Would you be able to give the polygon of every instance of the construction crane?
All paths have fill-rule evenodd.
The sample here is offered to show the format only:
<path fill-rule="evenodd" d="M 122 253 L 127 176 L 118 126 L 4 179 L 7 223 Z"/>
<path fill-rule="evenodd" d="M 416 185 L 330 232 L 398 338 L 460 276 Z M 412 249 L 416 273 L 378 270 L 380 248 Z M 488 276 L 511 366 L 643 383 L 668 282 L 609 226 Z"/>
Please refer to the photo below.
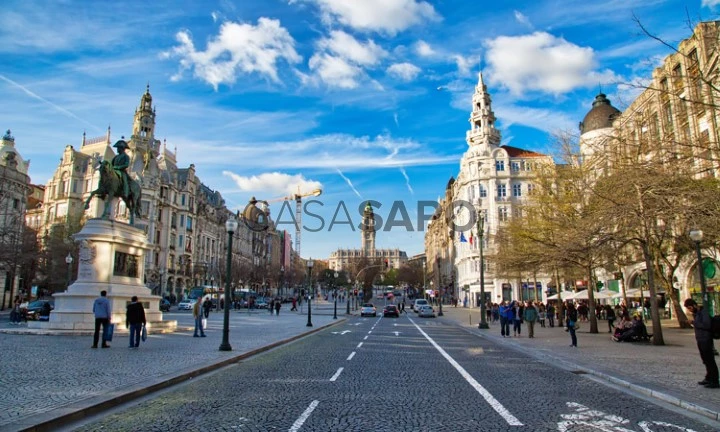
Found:
<path fill-rule="evenodd" d="M 296 225 L 296 237 L 295 250 L 299 259 L 301 256 L 301 231 L 302 225 L 301 221 L 302 211 L 302 199 L 306 197 L 312 196 L 316 197 L 322 195 L 322 189 L 318 188 L 306 193 L 301 193 L 298 185 L 297 193 L 283 197 L 271 199 L 263 202 L 268 203 L 281 202 L 294 200 L 296 204 L 295 227 Z"/>

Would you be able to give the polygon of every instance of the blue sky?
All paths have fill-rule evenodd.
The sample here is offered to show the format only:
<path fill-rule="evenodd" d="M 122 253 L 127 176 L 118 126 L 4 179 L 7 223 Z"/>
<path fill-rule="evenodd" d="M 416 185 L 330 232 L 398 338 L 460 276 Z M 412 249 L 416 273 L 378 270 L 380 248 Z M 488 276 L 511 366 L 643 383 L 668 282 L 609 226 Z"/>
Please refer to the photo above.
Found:
<path fill-rule="evenodd" d="M 612 0 L 597 2 L 546 0 L 522 1 L 317 0 L 97 1 L 65 0 L 50 1 L 4 0 L 0 13 L 0 96 L 0 128 L 12 130 L 19 153 L 31 162 L 30 174 L 34 183 L 45 183 L 53 174 L 65 144 L 80 146 L 83 130 L 91 137 L 102 135 L 111 124 L 114 140 L 131 133 L 133 112 L 148 82 L 157 108 L 156 136 L 177 149 L 179 166 L 194 164 L 203 183 L 221 192 L 231 208 L 243 208 L 250 196 L 269 199 L 322 186 L 322 204 L 309 209 L 327 219 L 324 230 L 303 233 L 302 255 L 325 259 L 336 247 L 359 248 L 359 233 L 342 224 L 326 229 L 342 200 L 356 226 L 360 221 L 357 209 L 365 199 L 384 203 L 377 213 L 386 219 L 393 201 L 403 201 L 415 226 L 417 201 L 438 199 L 451 175 L 456 176 L 466 144 L 471 93 L 482 69 L 505 144 L 550 153 L 552 132 L 576 129 L 601 86 L 618 108 L 624 108 L 638 92 L 626 85 L 646 78 L 669 50 L 641 34 L 633 14 L 649 29 L 673 44 L 690 35 L 690 22 L 715 19 L 720 0 Z M 395 229 L 377 234 L 377 247 L 400 247 L 411 255 L 423 251 L 424 232 Z M 320 227 L 317 218 L 304 217 L 309 229 Z M 283 227 L 294 233 L 287 211 Z M 280 204 L 274 204 L 274 216 L 279 216 Z"/>

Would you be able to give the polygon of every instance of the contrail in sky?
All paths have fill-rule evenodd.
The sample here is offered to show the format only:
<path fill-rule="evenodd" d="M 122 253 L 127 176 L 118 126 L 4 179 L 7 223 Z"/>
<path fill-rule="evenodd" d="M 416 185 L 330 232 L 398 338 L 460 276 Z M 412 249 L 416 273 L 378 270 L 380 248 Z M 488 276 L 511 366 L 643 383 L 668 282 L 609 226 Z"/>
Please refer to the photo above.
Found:
<path fill-rule="evenodd" d="M 350 179 L 345 176 L 339 169 L 336 169 L 337 173 L 346 181 L 349 186 L 353 191 L 359 198 L 362 198 L 361 194 L 359 193 L 352 183 Z"/>
<path fill-rule="evenodd" d="M 408 176 L 404 167 L 401 167 L 399 168 L 406 181 L 406 185 L 411 194 L 415 195 L 414 194 L 414 191 L 412 187 L 411 186 L 409 176 Z"/>
<path fill-rule="evenodd" d="M 56 110 L 68 116 L 78 120 L 82 122 L 99 131 L 102 131 L 102 129 L 97 127 L 96 126 L 81 118 L 66 109 L 59 106 L 42 97 L 31 91 L 22 85 L 0 74 L 0 79 L 17 88 L 21 90 L 31 97 L 40 101 L 50 106 Z"/>

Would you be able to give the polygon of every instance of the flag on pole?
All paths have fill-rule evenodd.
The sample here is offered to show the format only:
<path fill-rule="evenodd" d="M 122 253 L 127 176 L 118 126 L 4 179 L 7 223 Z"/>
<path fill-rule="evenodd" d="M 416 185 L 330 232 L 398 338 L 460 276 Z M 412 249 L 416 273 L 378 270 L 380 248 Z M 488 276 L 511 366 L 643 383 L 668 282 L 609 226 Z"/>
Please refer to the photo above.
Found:
<path fill-rule="evenodd" d="M 469 240 L 470 245 L 473 245 L 473 234 L 471 230 Z"/>
<path fill-rule="evenodd" d="M 460 235 L 460 242 L 467 242 L 467 240 L 464 235 L 465 234 L 461 232 Z"/>

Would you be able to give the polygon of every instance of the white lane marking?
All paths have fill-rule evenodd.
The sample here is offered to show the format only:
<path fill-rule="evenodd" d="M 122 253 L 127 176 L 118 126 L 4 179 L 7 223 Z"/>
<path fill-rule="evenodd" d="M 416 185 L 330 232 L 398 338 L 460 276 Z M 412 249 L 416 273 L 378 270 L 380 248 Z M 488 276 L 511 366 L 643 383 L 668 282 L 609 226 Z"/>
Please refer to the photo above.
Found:
<path fill-rule="evenodd" d="M 367 340 L 368 338 L 368 336 L 365 336 L 363 340 Z"/>
<path fill-rule="evenodd" d="M 496 412 L 502 416 L 509 425 L 516 426 L 523 426 L 523 423 L 516 418 L 479 383 L 460 365 L 428 335 L 411 319 L 410 320 L 417 329 L 466 380 L 486 401 Z"/>
<path fill-rule="evenodd" d="M 399 336 L 400 332 L 396 331 L 392 332 L 396 335 L 394 336 Z"/>
<path fill-rule="evenodd" d="M 337 371 L 330 379 L 331 383 L 332 382 L 336 381 L 339 376 L 342 372 L 344 368 L 342 367 L 340 367 Z"/>
<path fill-rule="evenodd" d="M 372 333 L 372 329 L 371 331 L 368 331 L 368 334 L 371 334 Z"/>
<path fill-rule="evenodd" d="M 348 357 L 347 359 L 348 361 L 352 359 L 355 356 L 356 352 L 352 352 Z"/>
<path fill-rule="evenodd" d="M 360 342 L 357 346 L 357 348 L 360 348 L 363 344 L 363 342 Z"/>
<path fill-rule="evenodd" d="M 308 407 L 295 422 L 292 426 L 287 432 L 297 432 L 302 426 L 307 419 L 311 414 L 316 407 L 318 406 L 319 402 L 318 400 L 314 400 Z"/>
<path fill-rule="evenodd" d="M 625 427 L 632 427 L 630 420 L 624 418 L 620 416 L 606 413 L 598 410 L 592 410 L 588 407 L 582 404 L 574 402 L 566 402 L 567 407 L 575 411 L 573 414 L 561 414 L 560 416 L 564 421 L 558 422 L 558 432 L 564 432 L 573 431 L 581 429 L 586 430 L 590 429 L 613 432 L 633 432 L 633 430 Z M 670 428 L 680 431 L 689 432 L 696 432 L 691 429 L 669 423 L 658 421 L 642 421 L 638 423 L 643 432 L 653 432 L 651 426 L 655 425 L 660 426 L 664 430 Z"/>

